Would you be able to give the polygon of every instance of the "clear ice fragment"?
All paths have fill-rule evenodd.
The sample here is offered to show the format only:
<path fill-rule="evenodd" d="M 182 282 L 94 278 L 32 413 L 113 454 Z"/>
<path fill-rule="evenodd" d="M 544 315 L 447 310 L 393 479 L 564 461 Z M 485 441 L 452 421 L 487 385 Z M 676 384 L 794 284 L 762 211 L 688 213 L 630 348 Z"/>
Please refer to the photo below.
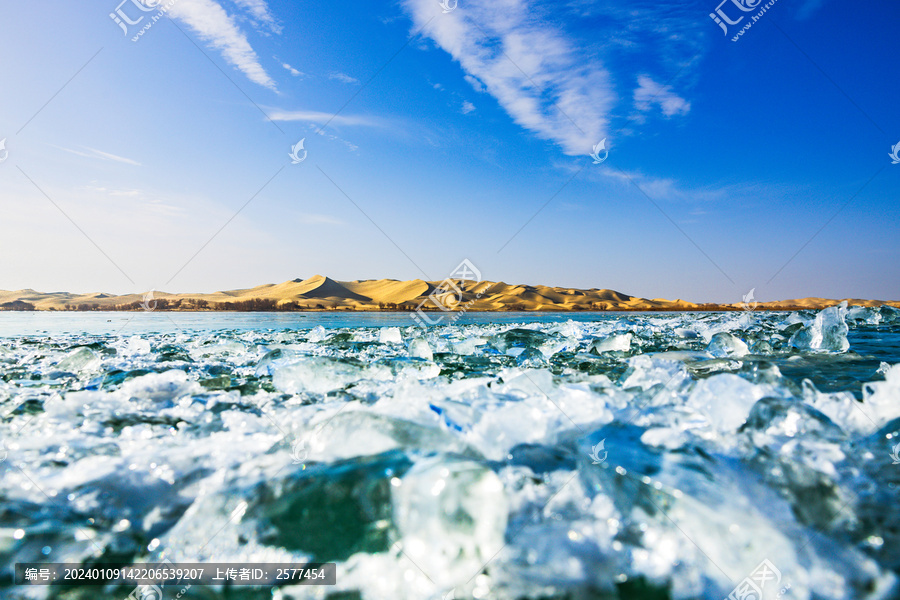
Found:
<path fill-rule="evenodd" d="M 392 488 L 394 517 L 401 535 L 402 550 L 440 586 L 452 586 L 466 582 L 503 548 L 508 516 L 508 505 L 502 482 L 491 470 L 476 462 L 457 460 L 437 456 L 419 461 L 402 478 L 399 485 Z"/>
<path fill-rule="evenodd" d="M 591 344 L 591 348 L 595 353 L 600 354 L 607 352 L 628 352 L 631 348 L 633 334 L 627 333 L 610 336 L 601 340 L 597 340 Z"/>
<path fill-rule="evenodd" d="M 92 349 L 85 347 L 80 347 L 70 351 L 57 363 L 56 368 L 62 371 L 77 373 L 83 371 L 89 371 L 99 366 L 101 361 L 99 355 Z"/>
<path fill-rule="evenodd" d="M 749 348 L 744 341 L 729 333 L 725 332 L 720 332 L 713 335 L 707 347 L 707 351 L 713 356 L 718 358 L 733 357 L 740 357 L 745 356 L 750 353 Z"/>
<path fill-rule="evenodd" d="M 849 329 L 845 320 L 847 312 L 847 302 L 843 301 L 840 305 L 827 308 L 818 313 L 812 325 L 802 328 L 793 335 L 790 340 L 790 345 L 795 348 L 806 351 L 840 353 L 846 352 L 850 346 L 847 336 Z"/>
<path fill-rule="evenodd" d="M 398 327 L 386 327 L 380 329 L 379 340 L 381 344 L 394 343 L 402 343 L 402 338 L 400 330 Z"/>

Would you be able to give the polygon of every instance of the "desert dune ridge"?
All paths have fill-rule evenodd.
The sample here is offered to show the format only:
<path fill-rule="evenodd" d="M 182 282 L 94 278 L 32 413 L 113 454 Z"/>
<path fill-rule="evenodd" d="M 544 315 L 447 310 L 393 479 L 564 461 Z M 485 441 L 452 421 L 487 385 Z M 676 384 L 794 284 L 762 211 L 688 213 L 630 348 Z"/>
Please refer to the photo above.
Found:
<path fill-rule="evenodd" d="M 296 279 L 276 284 L 267 284 L 251 288 L 210 293 L 170 293 L 155 291 L 150 293 L 117 295 L 102 293 L 76 294 L 65 292 L 42 293 L 34 290 L 0 291 L 0 310 L 79 311 L 128 311 L 151 310 L 194 311 L 305 311 L 328 310 L 368 311 L 421 310 L 430 311 L 453 310 L 464 307 L 469 311 L 652 311 L 787 310 L 820 309 L 847 301 L 849 305 L 875 307 L 885 305 L 900 308 L 900 301 L 889 301 L 858 299 L 829 299 L 816 297 L 746 304 L 696 303 L 681 300 L 649 299 L 632 296 L 609 289 L 583 289 L 484 281 L 452 280 L 453 287 L 441 282 L 430 282 L 419 279 L 404 281 L 390 279 L 339 281 L 320 275 L 304 279 Z"/>

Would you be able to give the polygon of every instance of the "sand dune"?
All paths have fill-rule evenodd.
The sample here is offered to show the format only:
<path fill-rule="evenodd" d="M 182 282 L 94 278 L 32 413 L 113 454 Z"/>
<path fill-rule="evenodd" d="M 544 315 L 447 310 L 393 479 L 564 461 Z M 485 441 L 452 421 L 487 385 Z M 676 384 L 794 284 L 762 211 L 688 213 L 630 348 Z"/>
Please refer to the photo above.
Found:
<path fill-rule="evenodd" d="M 372 298 L 355 293 L 343 285 L 327 277 L 317 275 L 300 283 L 296 291 L 297 294 L 306 298 L 331 299 L 346 300 L 360 302 L 371 302 Z"/>
<path fill-rule="evenodd" d="M 383 280 L 366 280 L 349 282 L 342 284 L 354 292 L 382 303 L 394 303 L 398 304 L 411 301 L 429 293 L 435 287 L 422 280 L 402 281 L 381 279 Z"/>
<path fill-rule="evenodd" d="M 742 304 L 699 304 L 682 300 L 650 299 L 631 296 L 613 290 L 564 288 L 538 285 L 519 285 L 486 281 L 454 281 L 455 289 L 437 291 L 442 282 L 429 282 L 422 280 L 399 281 L 393 279 L 337 281 L 321 275 L 244 289 L 205 294 L 153 292 L 151 297 L 144 294 L 114 295 L 103 293 L 77 294 L 62 292 L 41 293 L 34 290 L 0 291 L 0 310 L 355 310 L 359 311 L 400 310 L 439 310 L 443 307 L 476 311 L 664 311 L 743 310 Z M 754 310 L 780 310 L 819 309 L 837 304 L 841 299 L 807 298 L 758 303 Z M 877 306 L 885 304 L 900 308 L 899 301 L 847 299 L 850 305 Z"/>

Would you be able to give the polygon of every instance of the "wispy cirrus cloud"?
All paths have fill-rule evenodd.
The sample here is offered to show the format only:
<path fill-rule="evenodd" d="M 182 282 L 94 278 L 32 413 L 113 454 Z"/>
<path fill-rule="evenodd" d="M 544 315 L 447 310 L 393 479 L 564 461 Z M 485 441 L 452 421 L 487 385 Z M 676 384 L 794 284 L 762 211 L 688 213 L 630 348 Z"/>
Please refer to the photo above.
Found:
<path fill-rule="evenodd" d="M 270 10 L 265 0 L 232 0 L 235 4 L 245 9 L 257 23 L 265 25 L 273 32 L 277 34 L 281 34 L 282 28 Z"/>
<path fill-rule="evenodd" d="M 675 203 L 714 202 L 736 197 L 743 197 L 756 189 L 749 185 L 733 186 L 711 185 L 698 185 L 694 183 L 687 183 L 676 178 L 651 175 L 636 169 L 623 170 L 606 166 L 594 169 L 584 169 L 583 161 L 573 160 L 555 161 L 553 166 L 572 175 L 579 174 L 583 178 L 596 182 L 614 183 L 623 190 L 642 192 L 654 201 L 661 201 Z"/>
<path fill-rule="evenodd" d="M 663 115 L 671 117 L 687 114 L 691 103 L 673 90 L 675 85 L 682 87 L 693 78 L 691 66 L 705 47 L 701 22 L 689 7 L 660 4 L 651 0 L 631 0 L 626 6 L 605 0 L 569 0 L 553 10 L 535 0 L 467 0 L 449 14 L 442 14 L 439 3 L 429 0 L 401 0 L 401 4 L 411 16 L 415 27 L 456 60 L 464 71 L 463 77 L 476 91 L 490 93 L 517 124 L 554 143 L 569 155 L 587 154 L 595 143 L 615 131 L 629 131 L 629 121 L 642 122 L 641 112 L 635 115 L 631 105 L 636 95 L 645 105 L 658 106 Z M 640 73 L 642 78 L 634 90 L 634 80 Z"/>
<path fill-rule="evenodd" d="M 646 196 L 653 201 L 676 205 L 714 205 L 726 202 L 751 205 L 760 198 L 779 198 L 791 194 L 802 193 L 800 188 L 770 182 L 752 181 L 727 184 L 691 181 L 684 181 L 677 178 L 655 176 L 639 170 L 621 170 L 612 168 L 594 170 L 586 176 L 592 180 L 613 182 L 625 190 L 633 191 Z M 572 173 L 577 172 L 577 165 L 571 164 L 565 166 Z M 694 214 L 699 214 L 700 209 L 696 209 Z"/>
<path fill-rule="evenodd" d="M 464 78 L 472 87 L 475 91 L 482 92 L 486 92 L 484 87 L 479 80 L 472 76 L 467 74 Z"/>
<path fill-rule="evenodd" d="M 282 63 L 282 67 L 289 72 L 292 76 L 299 77 L 305 74 L 301 72 L 287 63 Z"/>
<path fill-rule="evenodd" d="M 82 146 L 82 150 L 77 150 L 54 145 L 52 146 L 69 153 L 88 158 L 95 158 L 117 162 L 134 166 L 142 166 L 140 162 L 124 157 L 102 151 L 92 148 Z"/>
<path fill-rule="evenodd" d="M 647 175 L 639 171 L 621 171 L 613 169 L 607 169 L 599 172 L 598 176 L 614 180 L 627 187 L 637 186 L 642 192 L 652 199 L 670 202 L 688 202 L 720 200 L 726 198 L 726 191 L 722 189 L 711 188 L 707 189 L 698 189 L 694 187 L 686 187 L 680 182 L 672 178 L 658 177 Z"/>
<path fill-rule="evenodd" d="M 328 75 L 329 79 L 336 80 L 341 82 L 350 84 L 355 83 L 359 83 L 358 79 L 341 72 L 334 72 Z"/>
<path fill-rule="evenodd" d="M 132 188 L 110 188 L 102 186 L 93 185 L 89 185 L 82 188 L 85 190 L 92 193 L 101 194 L 105 194 L 110 196 L 125 197 L 140 197 L 143 193 L 141 190 Z"/>
<path fill-rule="evenodd" d="M 608 114 L 616 99 L 609 72 L 599 61 L 585 61 L 580 48 L 569 39 L 561 29 L 544 21 L 519 0 L 473 1 L 460 6 L 451 13 L 443 15 L 439 4 L 433 0 L 403 0 L 403 4 L 412 15 L 416 28 L 424 27 L 423 33 L 457 60 L 476 87 L 481 86 L 496 99 L 516 123 L 559 145 L 565 153 L 572 155 L 589 153 L 592 145 L 606 134 L 609 124 Z"/>
<path fill-rule="evenodd" d="M 292 111 L 277 109 L 272 109 L 267 111 L 270 119 L 274 121 L 298 121 L 319 124 L 323 124 L 329 122 L 334 125 L 373 127 L 382 127 L 387 125 L 385 121 L 377 117 L 373 117 L 358 115 L 335 115 L 332 113 L 318 111 L 300 110 Z"/>
<path fill-rule="evenodd" d="M 690 109 L 690 103 L 673 92 L 670 86 L 665 86 L 656 82 L 650 77 L 646 75 L 639 75 L 638 80 L 639 87 L 635 89 L 633 97 L 636 109 L 643 112 L 647 111 L 654 105 L 658 106 L 662 113 L 667 117 L 687 114 Z"/>
<path fill-rule="evenodd" d="M 276 83 L 262 66 L 256 53 L 245 35 L 237 25 L 235 19 L 229 15 L 221 5 L 212 0 L 178 0 L 168 11 L 169 16 L 184 23 L 208 45 L 219 52 L 227 62 L 240 71 L 250 80 L 273 91 L 277 91 Z M 242 0 L 237 3 L 245 8 L 251 8 L 251 14 L 258 13 L 265 7 L 265 14 L 270 14 L 265 3 L 260 0 Z"/>

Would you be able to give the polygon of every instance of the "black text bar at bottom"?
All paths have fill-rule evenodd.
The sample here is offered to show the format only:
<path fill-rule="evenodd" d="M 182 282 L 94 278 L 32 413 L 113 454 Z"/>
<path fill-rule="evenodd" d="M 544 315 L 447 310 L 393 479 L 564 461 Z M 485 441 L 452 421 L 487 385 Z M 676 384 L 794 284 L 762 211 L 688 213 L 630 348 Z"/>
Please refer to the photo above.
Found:
<path fill-rule="evenodd" d="M 89 565 L 62 563 L 16 563 L 15 584 L 20 585 L 54 585 L 58 586 L 75 585 L 79 586 L 119 584 L 124 585 L 231 585 L 265 586 L 270 585 L 336 585 L 336 563 L 174 563 L 165 561 L 161 563 L 108 563 Z"/>

